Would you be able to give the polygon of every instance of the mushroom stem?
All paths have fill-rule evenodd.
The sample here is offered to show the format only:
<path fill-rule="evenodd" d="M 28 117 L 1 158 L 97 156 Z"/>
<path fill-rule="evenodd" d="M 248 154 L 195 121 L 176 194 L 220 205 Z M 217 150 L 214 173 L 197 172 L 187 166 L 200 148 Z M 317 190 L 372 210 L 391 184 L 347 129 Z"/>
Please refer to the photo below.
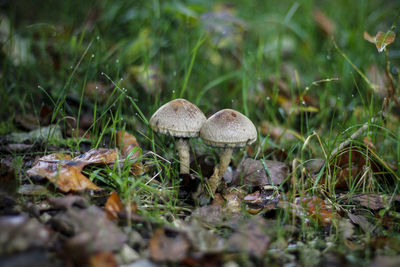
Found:
<path fill-rule="evenodd" d="M 189 174 L 190 170 L 190 150 L 189 143 L 187 138 L 180 138 L 176 140 L 176 148 L 177 146 L 178 153 L 180 160 L 180 173 L 183 174 Z"/>
<path fill-rule="evenodd" d="M 213 194 L 215 194 L 217 188 L 231 160 L 233 149 L 231 148 L 222 148 L 220 154 L 220 159 L 219 166 L 214 169 L 214 171 L 213 175 L 209 178 L 209 182 L 212 195 Z"/>

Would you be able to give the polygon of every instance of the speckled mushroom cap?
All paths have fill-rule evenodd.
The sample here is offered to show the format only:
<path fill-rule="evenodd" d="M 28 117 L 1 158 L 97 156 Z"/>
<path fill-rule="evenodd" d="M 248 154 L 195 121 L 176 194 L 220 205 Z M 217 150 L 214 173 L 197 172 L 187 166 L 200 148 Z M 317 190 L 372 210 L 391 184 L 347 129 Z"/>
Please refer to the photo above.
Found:
<path fill-rule="evenodd" d="M 230 109 L 224 109 L 219 111 L 206 120 L 200 132 L 200 136 L 204 142 L 208 145 L 216 147 L 243 147 L 253 143 L 257 138 L 257 132 L 253 123 L 244 115 L 237 111 Z"/>
<path fill-rule="evenodd" d="M 158 109 L 152 116 L 149 122 L 150 126 L 154 131 L 159 132 L 163 134 L 169 134 L 175 137 L 198 137 L 200 129 L 206 120 L 206 118 L 202 111 L 196 106 L 188 101 L 184 99 L 175 99 L 165 104 Z"/>

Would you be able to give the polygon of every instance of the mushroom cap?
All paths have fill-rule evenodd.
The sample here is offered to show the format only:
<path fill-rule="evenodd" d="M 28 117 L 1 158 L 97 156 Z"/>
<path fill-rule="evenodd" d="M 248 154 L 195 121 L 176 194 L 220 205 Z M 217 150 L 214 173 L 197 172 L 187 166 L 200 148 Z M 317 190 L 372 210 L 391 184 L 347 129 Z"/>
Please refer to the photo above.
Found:
<path fill-rule="evenodd" d="M 253 123 L 244 115 L 237 111 L 230 109 L 224 109 L 219 111 L 206 120 L 200 132 L 200 136 L 204 142 L 208 145 L 216 147 L 243 147 L 253 143 L 257 138 L 257 131 Z"/>
<path fill-rule="evenodd" d="M 181 137 L 185 138 L 192 137 L 198 137 L 200 129 L 206 120 L 206 118 L 202 111 L 195 105 L 188 101 L 184 99 L 176 99 L 167 103 L 162 106 L 154 113 L 150 119 L 149 123 L 151 128 L 155 131 L 164 134 L 168 134 L 175 137 Z"/>

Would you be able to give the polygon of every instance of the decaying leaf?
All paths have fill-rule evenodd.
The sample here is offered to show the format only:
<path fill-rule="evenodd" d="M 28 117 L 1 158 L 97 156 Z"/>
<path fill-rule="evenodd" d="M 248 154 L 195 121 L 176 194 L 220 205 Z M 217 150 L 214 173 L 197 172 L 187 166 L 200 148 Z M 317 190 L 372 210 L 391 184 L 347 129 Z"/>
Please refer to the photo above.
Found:
<path fill-rule="evenodd" d="M 358 194 L 352 197 L 352 200 L 358 202 L 363 206 L 370 209 L 375 210 L 383 209 L 388 207 L 391 203 L 389 202 L 394 201 L 400 201 L 400 195 L 390 196 L 392 195 L 380 194 L 374 194 L 370 193 L 372 194 Z"/>
<path fill-rule="evenodd" d="M 374 225 L 369 222 L 364 216 L 350 213 L 348 213 L 348 216 L 349 218 L 352 222 L 353 223 L 360 226 L 363 231 L 367 233 L 372 233 L 376 232 L 375 229 Z"/>
<path fill-rule="evenodd" d="M 81 172 L 84 166 L 91 164 L 107 164 L 115 162 L 117 155 L 115 150 L 105 149 L 93 149 L 73 159 L 63 154 L 51 154 L 40 158 L 34 166 L 27 171 L 28 175 L 33 176 L 41 176 L 46 178 L 57 186 L 60 190 L 65 192 L 74 191 L 81 191 L 86 189 L 93 190 L 100 190 L 100 188 L 92 182 L 85 176 Z"/>
<path fill-rule="evenodd" d="M 364 39 L 370 42 L 375 44 L 377 49 L 379 53 L 383 52 L 386 48 L 387 46 L 394 42 L 396 35 L 393 31 L 390 30 L 385 33 L 381 31 L 378 31 L 377 34 L 373 37 L 368 34 L 368 32 L 364 32 Z"/>
<path fill-rule="evenodd" d="M 131 158 L 135 158 L 141 155 L 141 150 L 138 142 L 137 141 L 136 137 L 132 135 L 125 131 L 118 131 L 117 134 L 117 144 L 121 151 L 122 155 L 126 156 L 126 157 L 130 156 Z M 131 155 L 132 151 L 134 153 Z"/>
<path fill-rule="evenodd" d="M 118 217 L 118 213 L 121 212 L 124 206 L 116 192 L 113 192 L 109 197 L 105 205 L 105 210 L 108 218 L 111 219 L 117 219 Z"/>
<path fill-rule="evenodd" d="M 303 198 L 299 200 L 299 204 L 306 208 L 307 216 L 312 218 L 316 220 L 320 225 L 326 226 L 330 224 L 334 215 L 331 208 L 325 203 L 325 201 L 320 198 L 316 196 L 312 196 L 314 197 L 309 197 Z"/>
<path fill-rule="evenodd" d="M 274 188 L 266 188 L 268 189 L 263 188 L 260 190 L 258 190 L 251 194 L 246 195 L 243 200 L 247 205 L 247 209 L 245 210 L 251 214 L 257 214 L 262 211 L 268 212 L 269 211 L 277 209 L 278 205 L 278 204 L 281 200 L 281 196 L 277 188 L 272 187 Z"/>
<path fill-rule="evenodd" d="M 278 161 L 262 160 L 256 160 L 248 158 L 241 162 L 237 169 L 237 171 L 234 175 L 232 182 L 232 185 L 240 185 L 244 184 L 253 186 L 274 185 L 278 185 L 283 183 L 289 174 L 289 169 L 287 165 L 283 163 Z"/>
<path fill-rule="evenodd" d="M 185 234 L 181 232 L 168 230 L 160 228 L 156 229 L 152 237 L 149 242 L 149 246 L 150 250 L 151 258 L 156 261 L 169 261 L 176 262 L 182 260 L 186 255 L 191 246 L 189 241 Z"/>
<path fill-rule="evenodd" d="M 132 160 L 141 156 L 142 152 L 142 151 L 138 142 L 137 141 L 136 137 L 132 135 L 125 131 L 118 131 L 117 134 L 117 145 L 120 149 L 123 156 L 128 157 Z M 144 174 L 144 173 L 148 171 L 148 166 L 146 166 L 140 161 L 136 161 L 132 164 L 132 168 L 131 170 L 135 176 L 139 176 Z"/>

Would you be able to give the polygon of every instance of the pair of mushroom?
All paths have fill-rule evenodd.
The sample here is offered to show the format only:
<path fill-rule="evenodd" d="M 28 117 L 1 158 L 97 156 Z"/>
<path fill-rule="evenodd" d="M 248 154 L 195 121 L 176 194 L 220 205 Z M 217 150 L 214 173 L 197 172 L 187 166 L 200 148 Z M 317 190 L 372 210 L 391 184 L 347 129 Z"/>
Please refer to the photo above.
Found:
<path fill-rule="evenodd" d="M 188 138 L 200 136 L 204 143 L 210 146 L 221 148 L 219 166 L 215 168 L 214 172 L 209 181 L 211 192 L 214 194 L 230 162 L 234 148 L 239 148 L 253 143 L 257 138 L 257 132 L 253 123 L 244 115 L 237 111 L 230 109 L 224 109 L 219 111 L 207 119 L 201 110 L 195 105 L 184 99 L 175 99 L 165 104 L 154 113 L 149 122 L 151 128 L 155 131 L 164 134 L 168 134 L 175 137 L 178 152 L 180 160 L 180 174 L 189 174 L 190 159 Z"/>

